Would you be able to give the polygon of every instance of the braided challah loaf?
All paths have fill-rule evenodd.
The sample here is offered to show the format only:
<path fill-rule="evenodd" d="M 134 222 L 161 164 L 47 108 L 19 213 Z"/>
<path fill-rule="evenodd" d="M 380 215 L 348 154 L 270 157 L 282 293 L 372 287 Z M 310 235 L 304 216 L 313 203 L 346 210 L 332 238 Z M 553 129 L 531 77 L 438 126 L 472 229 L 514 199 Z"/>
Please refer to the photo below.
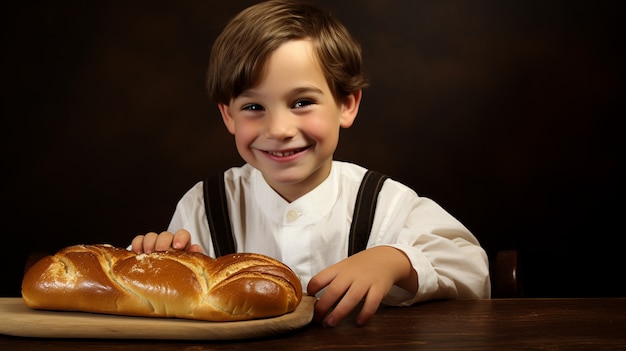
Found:
<path fill-rule="evenodd" d="M 62 249 L 54 255 L 42 258 L 27 271 L 22 281 L 22 298 L 28 307 L 37 309 L 90 312 L 123 315 L 184 318 L 212 321 L 236 321 L 272 317 L 292 312 L 302 300 L 302 287 L 298 277 L 284 264 L 267 256 L 249 253 L 232 254 L 215 259 L 202 254 L 175 250 L 145 254 L 136 254 L 128 250 L 107 245 L 76 245 Z"/>

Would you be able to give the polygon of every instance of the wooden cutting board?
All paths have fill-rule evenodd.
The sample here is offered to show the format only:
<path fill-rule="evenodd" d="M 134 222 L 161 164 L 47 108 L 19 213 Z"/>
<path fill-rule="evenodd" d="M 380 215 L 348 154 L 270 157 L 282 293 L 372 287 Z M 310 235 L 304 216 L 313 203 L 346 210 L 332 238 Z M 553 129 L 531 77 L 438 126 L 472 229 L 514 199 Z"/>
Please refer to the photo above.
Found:
<path fill-rule="evenodd" d="M 34 310 L 25 306 L 21 298 L 0 298 L 0 334 L 25 337 L 56 338 L 98 338 L 121 339 L 160 339 L 183 340 L 225 340 L 244 339 L 267 336 L 285 333 L 308 325 L 312 321 L 315 298 L 310 296 L 304 296 L 301 302 L 294 312 L 277 317 L 257 320 L 233 322 L 211 322 L 181 319 L 142 317 L 134 317 L 77 312 L 63 312 Z"/>

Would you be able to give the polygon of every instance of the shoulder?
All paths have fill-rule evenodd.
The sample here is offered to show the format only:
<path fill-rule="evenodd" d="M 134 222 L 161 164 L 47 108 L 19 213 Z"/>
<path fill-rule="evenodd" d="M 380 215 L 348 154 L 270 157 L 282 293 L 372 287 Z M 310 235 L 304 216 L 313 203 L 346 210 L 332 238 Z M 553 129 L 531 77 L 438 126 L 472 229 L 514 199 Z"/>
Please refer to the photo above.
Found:
<path fill-rule="evenodd" d="M 250 165 L 245 163 L 242 167 L 233 167 L 229 169 L 224 172 L 224 178 L 226 183 L 232 185 L 238 185 L 249 184 L 253 178 L 257 176 L 260 172 Z"/>
<path fill-rule="evenodd" d="M 233 188 L 237 188 L 237 185 L 242 185 L 250 183 L 250 179 L 254 176 L 254 173 L 259 171 L 246 164 L 245 166 L 231 168 L 221 173 L 212 174 L 205 179 L 197 182 L 190 188 L 186 192 L 181 200 L 186 201 L 196 201 L 204 196 L 204 191 L 205 181 L 213 177 L 223 176 L 226 184 L 227 184 L 227 189 L 232 190 Z"/>
<path fill-rule="evenodd" d="M 177 206 L 177 211 L 181 211 L 186 212 L 192 209 L 197 207 L 203 203 L 204 189 L 202 181 L 197 181 L 192 187 L 187 190 L 179 200 Z"/>
<path fill-rule="evenodd" d="M 353 183 L 360 184 L 367 169 L 359 165 L 353 163 L 342 161 L 333 161 L 331 172 L 331 176 L 339 179 L 341 183 Z"/>
<path fill-rule="evenodd" d="M 339 161 L 333 161 L 333 167 L 344 186 L 350 184 L 353 186 L 358 188 L 362 183 L 365 175 L 368 169 L 359 165 L 347 162 Z M 386 174 L 375 169 L 370 170 L 388 176 L 384 182 L 381 192 L 385 193 L 404 194 L 410 197 L 417 197 L 416 192 L 408 186 L 396 180 L 390 175 Z"/>

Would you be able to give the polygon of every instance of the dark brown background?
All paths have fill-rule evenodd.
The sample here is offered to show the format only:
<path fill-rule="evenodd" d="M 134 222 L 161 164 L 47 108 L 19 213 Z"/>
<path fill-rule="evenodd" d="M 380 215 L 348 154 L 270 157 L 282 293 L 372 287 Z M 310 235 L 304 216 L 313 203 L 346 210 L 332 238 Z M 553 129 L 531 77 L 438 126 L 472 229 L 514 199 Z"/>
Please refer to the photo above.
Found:
<path fill-rule="evenodd" d="M 519 248 L 525 260 L 527 296 L 623 296 L 623 196 L 623 103 L 624 45 L 617 2 L 597 1 L 325 1 L 318 1 L 337 15 L 363 44 L 366 70 L 372 81 L 355 126 L 343 133 L 337 156 L 386 173 L 416 189 L 419 194 L 433 198 L 462 221 L 474 232 L 492 257 L 498 249 Z M 253 1 L 43 1 L 3 2 L 3 213 L 2 296 L 18 296 L 23 263 L 29 251 L 54 250 L 71 244 L 106 242 L 125 247 L 136 234 L 165 229 L 179 197 L 198 180 L 241 162 L 215 107 L 206 96 L 203 79 L 211 43 L 226 20 Z"/>

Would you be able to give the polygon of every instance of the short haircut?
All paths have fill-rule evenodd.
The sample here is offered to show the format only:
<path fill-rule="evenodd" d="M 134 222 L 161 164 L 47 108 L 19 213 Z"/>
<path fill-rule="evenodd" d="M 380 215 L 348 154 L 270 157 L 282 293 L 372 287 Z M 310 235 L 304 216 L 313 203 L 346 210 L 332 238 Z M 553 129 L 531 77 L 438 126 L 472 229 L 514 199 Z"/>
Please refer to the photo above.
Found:
<path fill-rule="evenodd" d="M 288 41 L 306 39 L 311 40 L 314 52 L 318 60 L 335 100 L 339 101 L 350 94 L 367 87 L 367 79 L 362 71 L 362 59 L 360 45 L 333 15 L 322 10 L 317 6 L 297 1 L 273 0 L 260 3 L 243 10 L 228 23 L 213 45 L 207 73 L 207 87 L 210 97 L 217 103 L 229 104 L 232 99 L 237 97 L 244 91 L 255 86 L 262 79 L 268 59 L 277 48 Z"/>

